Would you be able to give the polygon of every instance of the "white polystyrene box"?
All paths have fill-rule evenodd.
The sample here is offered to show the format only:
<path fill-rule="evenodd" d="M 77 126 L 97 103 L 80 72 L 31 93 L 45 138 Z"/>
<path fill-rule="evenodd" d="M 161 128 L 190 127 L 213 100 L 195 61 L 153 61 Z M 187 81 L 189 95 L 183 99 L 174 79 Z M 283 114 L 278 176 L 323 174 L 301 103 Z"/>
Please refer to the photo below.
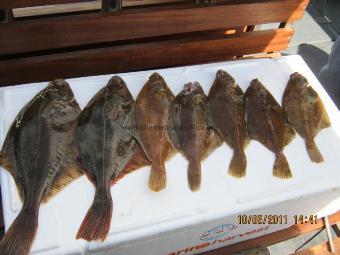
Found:
<path fill-rule="evenodd" d="M 302 58 L 298 56 L 289 56 L 276 59 L 266 59 L 246 60 L 128 73 L 119 74 L 126 82 L 133 96 L 136 97 L 149 76 L 156 71 L 164 77 L 174 94 L 179 93 L 184 83 L 196 80 L 200 82 L 207 94 L 218 69 L 224 69 L 236 79 L 242 89 L 246 90 L 252 79 L 257 78 L 268 88 L 276 99 L 280 102 L 290 74 L 297 71 L 305 75 L 322 99 L 332 122 L 332 127 L 321 131 L 315 140 L 326 161 L 322 164 L 312 163 L 307 154 L 303 140 L 298 135 L 284 150 L 294 177 L 285 181 L 272 176 L 274 154 L 256 141 L 252 141 L 246 150 L 248 162 L 247 176 L 239 180 L 226 174 L 233 151 L 224 144 L 202 163 L 202 185 L 200 191 L 194 193 L 189 190 L 187 182 L 187 161 L 179 154 L 166 163 L 167 175 L 167 187 L 164 191 L 157 193 L 148 190 L 148 179 L 150 167 L 143 168 L 125 177 L 111 189 L 114 206 L 110 234 L 104 242 L 87 242 L 74 239 L 77 231 L 94 197 L 94 189 L 86 177 L 82 177 L 71 184 L 48 203 L 40 207 L 38 232 L 32 250 L 32 254 L 41 255 L 71 254 L 158 255 L 194 254 L 256 237 L 289 227 L 294 223 L 293 215 L 307 215 L 316 214 L 320 217 L 340 210 L 340 113 Z M 35 94 L 46 86 L 47 82 L 0 88 L 1 111 L 0 132 L 2 142 L 9 127 L 18 112 Z M 21 206 L 12 177 L 6 171 L 1 170 L 1 187 L 6 230 L 20 211 Z M 93 95 L 104 86 L 112 75 L 105 75 L 72 79 L 68 80 L 82 109 Z M 237 223 L 238 215 L 288 215 L 288 224 L 241 225 Z"/>

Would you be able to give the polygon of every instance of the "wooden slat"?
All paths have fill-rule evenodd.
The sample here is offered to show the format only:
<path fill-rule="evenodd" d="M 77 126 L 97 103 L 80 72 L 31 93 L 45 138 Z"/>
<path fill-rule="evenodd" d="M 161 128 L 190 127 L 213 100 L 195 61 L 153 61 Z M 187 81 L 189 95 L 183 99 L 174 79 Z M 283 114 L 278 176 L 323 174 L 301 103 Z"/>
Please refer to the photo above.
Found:
<path fill-rule="evenodd" d="M 57 4 L 74 3 L 79 2 L 83 2 L 90 1 L 92 0 L 1 0 L 0 3 L 0 8 L 3 9 L 9 9 L 25 7 L 36 6 L 50 5 Z"/>
<path fill-rule="evenodd" d="M 331 253 L 329 250 L 329 247 L 328 242 L 325 242 L 319 245 L 294 253 L 294 255 L 333 255 L 340 254 L 340 238 L 336 238 L 333 242 L 335 250 L 335 253 Z M 293 255 L 292 253 L 291 255 Z"/>
<path fill-rule="evenodd" d="M 101 0 L 93 0 L 95 1 L 76 3 L 60 4 L 56 5 L 42 6 L 32 7 L 20 8 L 13 10 L 14 14 L 16 18 L 21 18 L 33 16 L 43 16 L 59 14 L 63 13 L 67 13 L 97 11 L 101 9 Z M 123 7 L 127 7 L 144 5 L 161 4 L 168 3 L 181 2 L 184 0 L 124 0 L 123 3 Z"/>
<path fill-rule="evenodd" d="M 266 235 L 256 238 L 224 247 L 212 251 L 201 253 L 201 255 L 231 255 L 237 252 L 248 249 L 254 247 L 263 246 L 267 246 L 275 244 L 295 237 L 303 234 L 311 232 L 315 230 L 318 230 L 324 227 L 324 223 L 322 219 L 318 219 L 317 224 L 303 224 L 293 225 L 292 227 Z M 330 225 L 334 224 L 340 221 L 340 211 L 332 215 L 328 216 Z"/>
<path fill-rule="evenodd" d="M 243 33 L 232 38 L 210 40 L 178 41 L 171 41 L 123 46 L 67 53 L 13 60 L 9 60 L 0 62 L 0 86 L 40 81 L 50 80 L 59 77 L 66 78 L 128 71 L 182 65 L 204 63 L 214 61 L 230 59 L 236 55 L 241 55 L 261 52 L 278 51 L 287 48 L 290 39 L 293 33 L 293 29 L 281 29 Z"/>
<path fill-rule="evenodd" d="M 219 29 L 230 27 L 239 27 L 251 24 L 258 24 L 285 21 L 291 21 L 300 19 L 309 0 L 284 0 L 286 1 L 217 6 L 201 8 L 190 8 L 166 10 L 161 10 L 149 12 L 134 13 L 108 14 L 104 15 L 98 14 L 90 14 L 66 17 L 62 19 L 58 18 L 20 22 L 13 24 L 5 24 L 0 26 L 0 55 L 5 55 L 19 53 L 84 45 L 114 41 L 119 41 L 181 33 Z"/>

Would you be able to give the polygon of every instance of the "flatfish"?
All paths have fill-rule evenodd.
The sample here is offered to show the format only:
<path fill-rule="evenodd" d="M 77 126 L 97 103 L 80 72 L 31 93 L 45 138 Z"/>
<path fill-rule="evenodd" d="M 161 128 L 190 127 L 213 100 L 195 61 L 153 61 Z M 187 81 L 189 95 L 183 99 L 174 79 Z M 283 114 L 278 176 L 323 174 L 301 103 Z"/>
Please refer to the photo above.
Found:
<path fill-rule="evenodd" d="M 289 165 L 285 156 L 283 153 L 283 148 L 292 140 L 295 135 L 294 131 L 285 125 L 283 110 L 275 99 L 267 89 L 263 86 L 259 80 L 254 79 L 245 93 L 246 118 L 248 137 L 251 139 L 257 140 L 274 153 L 276 157 L 273 169 L 273 176 L 284 179 L 292 177 L 292 174 Z"/>
<path fill-rule="evenodd" d="M 218 132 L 223 139 L 234 151 L 229 167 L 229 172 L 232 176 L 240 178 L 246 175 L 247 160 L 244 151 L 244 149 L 248 141 L 247 136 L 245 118 L 245 106 L 244 93 L 232 76 L 223 70 L 219 70 L 216 75 L 214 82 L 210 90 L 208 97 L 211 113 L 212 125 Z"/>
<path fill-rule="evenodd" d="M 119 179 L 126 174 L 144 165 L 150 164 L 140 146 L 137 142 L 123 126 L 128 113 L 131 111 L 134 101 L 124 81 L 118 76 L 113 76 L 105 87 L 100 90 L 90 101 L 81 113 L 74 128 L 75 144 L 78 151 L 78 162 L 81 168 L 96 188 L 94 200 L 83 221 L 77 234 L 77 239 L 81 238 L 89 241 L 94 240 L 104 240 L 109 232 L 112 215 L 112 201 L 110 187 Z"/>
<path fill-rule="evenodd" d="M 19 113 L 15 119 L 8 132 L 0 156 L 0 164 L 12 174 L 18 189 L 20 197 L 23 202 L 23 206 L 19 214 L 3 238 L 0 243 L 0 255 L 24 255 L 28 254 L 36 234 L 38 223 L 38 215 L 40 203 L 47 200 L 58 192 L 62 188 L 75 178 L 80 176 L 80 170 L 67 159 L 73 155 L 63 155 L 64 148 L 70 139 L 66 134 L 81 111 L 75 99 L 72 91 L 68 84 L 62 79 L 58 79 L 49 83 L 47 87 L 36 95 Z"/>
<path fill-rule="evenodd" d="M 168 127 L 168 131 L 171 141 L 177 150 L 180 151 L 189 162 L 188 167 L 188 180 L 190 189 L 193 191 L 199 190 L 201 183 L 201 161 L 205 159 L 210 153 L 222 143 L 222 140 L 214 129 L 210 128 L 209 123 L 210 114 L 208 106 L 208 100 L 202 88 L 198 82 L 186 84 L 183 89 L 176 97 L 172 104 L 169 116 Z"/>
<path fill-rule="evenodd" d="M 138 141 L 151 162 L 151 171 L 149 179 L 149 186 L 151 190 L 158 192 L 166 187 L 166 175 L 165 162 L 174 152 L 174 148 L 170 142 L 167 130 L 167 122 L 169 109 L 174 96 L 161 75 L 157 73 L 151 75 L 139 94 L 137 98 L 134 106 L 126 121 L 125 126 Z"/>
<path fill-rule="evenodd" d="M 287 123 L 304 139 L 309 157 L 314 162 L 319 163 L 324 161 L 323 157 L 316 145 L 314 139 L 321 130 L 329 127 L 332 125 L 322 102 L 316 91 L 310 86 L 306 78 L 297 72 L 296 72 L 291 75 L 283 96 L 283 106 Z"/>

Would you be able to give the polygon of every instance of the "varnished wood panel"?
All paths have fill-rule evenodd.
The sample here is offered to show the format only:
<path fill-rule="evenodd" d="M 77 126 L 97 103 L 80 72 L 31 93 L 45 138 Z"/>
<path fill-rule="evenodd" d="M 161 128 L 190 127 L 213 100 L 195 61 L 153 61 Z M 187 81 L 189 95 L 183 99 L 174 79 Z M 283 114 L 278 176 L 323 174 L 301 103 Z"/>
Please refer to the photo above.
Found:
<path fill-rule="evenodd" d="M 92 1 L 90 0 L 1 0 L 0 3 L 0 9 L 10 9 L 23 7 L 38 6 L 49 5 L 58 4 L 73 3 L 77 2 L 81 2 Z"/>
<path fill-rule="evenodd" d="M 251 24 L 256 24 L 295 20 L 300 19 L 309 0 L 285 0 L 271 2 L 229 5 L 199 8 L 187 8 L 130 13 L 123 12 L 120 14 L 90 14 L 60 18 L 56 18 L 18 22 L 14 24 L 5 24 L 0 26 L 0 55 L 4 55 L 27 52 L 38 51 L 83 45 L 87 45 L 113 41 L 120 41 L 157 36 L 218 29 L 222 29 L 228 27 L 239 27 Z"/>
<path fill-rule="evenodd" d="M 45 81 L 60 77 L 66 78 L 128 71 L 145 69 L 193 64 L 204 63 L 233 58 L 235 54 L 240 55 L 263 52 L 278 51 L 287 48 L 290 39 L 293 33 L 293 29 L 277 29 L 279 30 L 262 31 L 243 33 L 230 38 L 223 39 L 219 39 L 184 41 L 170 41 L 132 45 L 98 49 L 36 57 L 32 57 L 24 59 L 9 60 L 0 62 L 0 86 L 39 81 Z"/>

